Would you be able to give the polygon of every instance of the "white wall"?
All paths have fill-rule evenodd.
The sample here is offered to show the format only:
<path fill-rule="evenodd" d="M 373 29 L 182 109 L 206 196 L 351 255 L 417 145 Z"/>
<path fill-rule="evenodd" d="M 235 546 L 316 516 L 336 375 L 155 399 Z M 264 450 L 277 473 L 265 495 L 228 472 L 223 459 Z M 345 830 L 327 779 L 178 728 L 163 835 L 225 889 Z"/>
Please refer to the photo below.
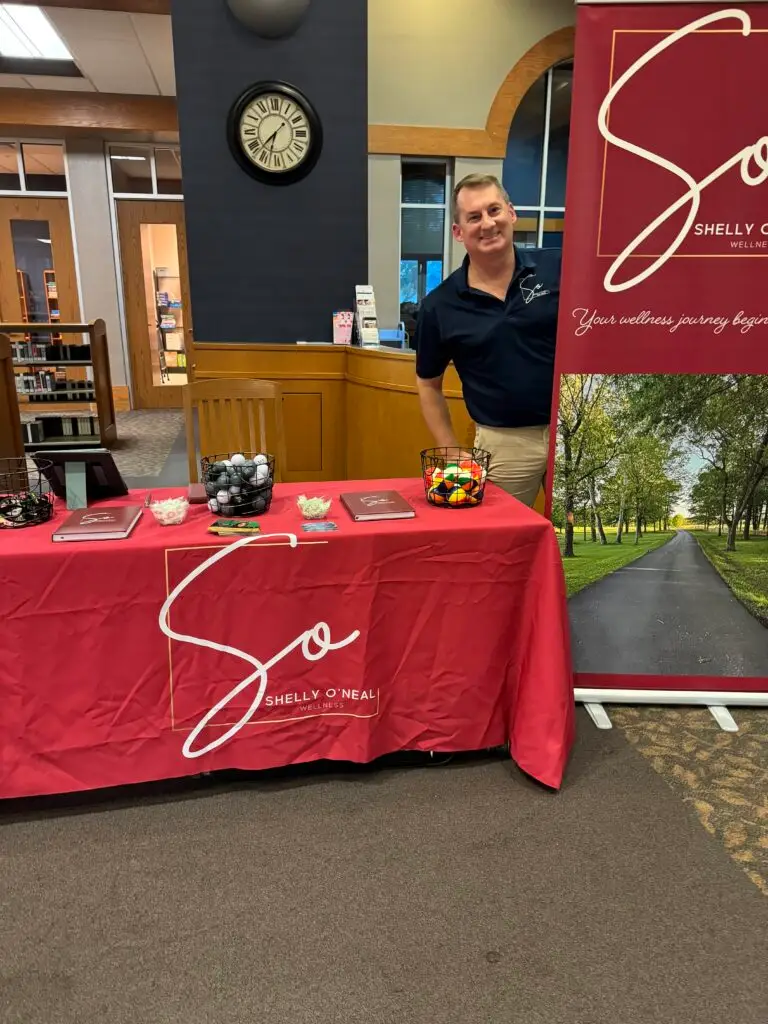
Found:
<path fill-rule="evenodd" d="M 368 0 L 369 122 L 377 124 L 397 124 L 442 127 L 484 128 L 494 97 L 512 67 L 535 44 L 557 29 L 575 23 L 575 0 Z"/>
<path fill-rule="evenodd" d="M 114 254 L 107 172 L 103 141 L 96 139 L 68 139 L 66 146 L 70 193 L 70 207 L 81 300 L 81 312 L 84 322 L 102 317 L 106 324 L 112 382 L 114 386 L 124 386 L 129 383 L 126 367 L 126 348 L 121 325 L 118 286 L 122 289 L 122 281 L 118 282 Z"/>
<path fill-rule="evenodd" d="M 375 289 L 379 326 L 384 329 L 395 329 L 400 319 L 399 304 L 400 216 L 401 186 L 400 156 L 374 155 L 368 157 L 368 186 L 369 192 L 368 225 L 369 282 Z"/>

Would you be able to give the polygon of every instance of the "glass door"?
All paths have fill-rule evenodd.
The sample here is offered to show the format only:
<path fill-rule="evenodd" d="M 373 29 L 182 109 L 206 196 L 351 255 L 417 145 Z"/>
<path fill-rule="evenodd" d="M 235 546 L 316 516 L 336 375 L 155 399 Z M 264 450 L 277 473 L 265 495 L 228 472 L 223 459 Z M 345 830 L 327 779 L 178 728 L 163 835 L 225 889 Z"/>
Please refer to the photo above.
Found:
<path fill-rule="evenodd" d="M 77 335 L 35 330 L 35 324 L 79 323 L 81 319 L 68 202 L 66 198 L 37 198 L 21 196 L 0 198 L 0 324 L 25 324 L 27 329 L 8 332 L 12 343 L 12 362 L 22 418 L 26 420 L 69 413 L 96 413 L 92 367 L 89 360 L 52 353 L 51 348 L 63 343 L 76 344 L 84 339 Z"/>
<path fill-rule="evenodd" d="M 118 200 L 117 207 L 134 406 L 138 408 L 182 408 L 181 386 L 190 380 L 192 338 L 183 208 L 182 202 L 150 200 Z"/>

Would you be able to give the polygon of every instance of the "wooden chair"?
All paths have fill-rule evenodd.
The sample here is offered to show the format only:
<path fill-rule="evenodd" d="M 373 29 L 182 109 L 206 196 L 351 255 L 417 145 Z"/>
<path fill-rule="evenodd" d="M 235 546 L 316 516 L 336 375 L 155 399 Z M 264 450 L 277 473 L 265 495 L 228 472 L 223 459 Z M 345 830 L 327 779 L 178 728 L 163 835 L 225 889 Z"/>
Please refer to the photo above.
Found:
<path fill-rule="evenodd" d="M 0 334 L 0 458 L 23 458 L 25 453 L 12 357 L 12 350 L 9 338 L 4 334 Z"/>
<path fill-rule="evenodd" d="M 287 469 L 281 386 L 275 382 L 263 380 L 222 378 L 214 380 L 199 380 L 183 387 L 183 395 L 190 482 L 199 482 L 199 466 L 196 450 L 194 426 L 194 409 L 197 413 L 201 456 L 231 454 L 239 451 L 269 453 L 275 456 L 275 480 L 284 480 Z"/>

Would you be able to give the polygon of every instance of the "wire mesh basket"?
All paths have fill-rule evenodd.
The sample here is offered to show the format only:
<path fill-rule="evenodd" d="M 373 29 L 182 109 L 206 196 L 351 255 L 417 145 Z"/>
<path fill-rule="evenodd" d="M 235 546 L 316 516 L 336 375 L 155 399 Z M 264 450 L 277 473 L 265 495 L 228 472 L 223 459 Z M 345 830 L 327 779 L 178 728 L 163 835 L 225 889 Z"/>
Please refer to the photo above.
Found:
<path fill-rule="evenodd" d="M 202 481 L 206 491 L 210 512 L 228 517 L 246 517 L 263 514 L 268 511 L 272 501 L 275 461 L 274 456 L 264 453 L 239 452 L 234 454 L 205 456 L 201 459 Z"/>
<path fill-rule="evenodd" d="M 16 529 L 46 523 L 53 516 L 53 495 L 47 487 L 43 471 L 50 468 L 51 463 L 42 461 L 37 465 L 29 462 L 24 458 L 0 458 L 0 529 Z"/>
<path fill-rule="evenodd" d="M 436 506 L 447 508 L 472 508 L 482 503 L 491 455 L 488 451 L 476 448 L 463 448 L 439 447 L 421 451 L 422 475 L 427 501 Z"/>

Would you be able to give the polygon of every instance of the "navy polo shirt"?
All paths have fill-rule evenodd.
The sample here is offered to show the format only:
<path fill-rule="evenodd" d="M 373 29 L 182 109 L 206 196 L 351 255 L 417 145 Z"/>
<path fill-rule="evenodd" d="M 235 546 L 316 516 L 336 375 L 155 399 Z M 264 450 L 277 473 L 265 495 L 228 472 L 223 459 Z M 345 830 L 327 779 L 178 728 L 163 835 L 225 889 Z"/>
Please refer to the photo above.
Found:
<path fill-rule="evenodd" d="M 516 246 L 516 268 L 504 301 L 468 285 L 469 258 L 422 301 L 418 316 L 415 335 L 417 377 L 427 379 L 441 376 L 452 361 L 461 380 L 465 404 L 474 423 L 492 427 L 514 427 L 544 425 L 550 422 L 561 263 L 561 249 L 529 249 Z"/>

